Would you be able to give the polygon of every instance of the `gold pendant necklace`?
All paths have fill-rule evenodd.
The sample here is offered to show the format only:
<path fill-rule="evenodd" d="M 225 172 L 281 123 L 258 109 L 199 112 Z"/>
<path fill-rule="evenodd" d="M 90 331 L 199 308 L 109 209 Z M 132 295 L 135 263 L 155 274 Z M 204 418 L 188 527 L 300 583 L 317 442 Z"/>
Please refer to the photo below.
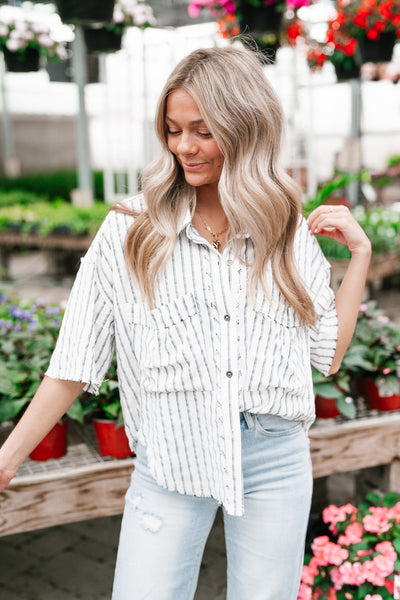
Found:
<path fill-rule="evenodd" d="M 219 236 L 225 233 L 228 229 L 229 225 L 228 225 L 221 231 L 217 233 L 213 232 L 211 228 L 208 224 L 203 216 L 199 213 L 197 213 L 203 222 L 205 228 L 210 234 L 212 238 L 212 244 L 214 248 L 218 250 L 221 244 L 221 242 L 219 238 Z"/>

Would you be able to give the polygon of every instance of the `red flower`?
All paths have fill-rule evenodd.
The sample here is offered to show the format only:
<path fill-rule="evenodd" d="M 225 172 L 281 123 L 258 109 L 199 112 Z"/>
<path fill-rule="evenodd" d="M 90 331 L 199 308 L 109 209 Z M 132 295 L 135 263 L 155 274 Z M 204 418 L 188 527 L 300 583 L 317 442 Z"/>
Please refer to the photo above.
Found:
<path fill-rule="evenodd" d="M 365 29 L 367 26 L 367 20 L 365 16 L 360 15 L 356 15 L 354 18 L 354 25 L 356 25 L 358 27 Z"/>
<path fill-rule="evenodd" d="M 355 52 L 357 47 L 357 43 L 355 39 L 350 39 L 345 45 L 344 43 L 343 49 L 344 53 L 348 56 L 353 56 Z"/>
<path fill-rule="evenodd" d="M 373 28 L 366 30 L 366 36 L 371 40 L 377 40 L 379 37 L 379 31 Z"/>

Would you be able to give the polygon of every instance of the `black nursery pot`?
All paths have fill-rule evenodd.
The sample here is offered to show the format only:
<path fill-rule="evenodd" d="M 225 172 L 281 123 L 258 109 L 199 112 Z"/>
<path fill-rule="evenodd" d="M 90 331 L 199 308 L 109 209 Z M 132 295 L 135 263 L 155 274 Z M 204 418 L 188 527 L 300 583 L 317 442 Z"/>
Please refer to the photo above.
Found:
<path fill-rule="evenodd" d="M 40 55 L 38 49 L 27 47 L 22 54 L 22 52 L 12 52 L 5 47 L 3 47 L 3 52 L 6 65 L 8 72 L 34 72 L 39 70 L 40 64 Z"/>
<path fill-rule="evenodd" d="M 56 0 L 57 7 L 61 20 L 66 23 L 79 24 L 102 23 L 108 23 L 112 21 L 115 0 Z"/>
<path fill-rule="evenodd" d="M 117 33 L 104 28 L 84 28 L 84 35 L 86 46 L 89 52 L 93 52 L 104 53 L 117 51 L 121 49 L 122 39 L 122 33 Z"/>
<path fill-rule="evenodd" d="M 359 46 L 362 62 L 362 63 L 373 62 L 371 63 L 391 62 L 395 42 L 398 39 L 394 31 L 386 31 L 386 32 L 382 32 L 377 40 L 371 40 L 365 35 L 359 38 Z"/>
<path fill-rule="evenodd" d="M 275 4 L 268 5 L 263 3 L 261 6 L 254 6 L 251 4 L 242 0 L 238 4 L 238 19 L 242 33 L 247 33 L 251 35 L 255 32 L 271 32 L 278 33 L 281 26 L 283 15 L 283 11 L 278 11 Z"/>
<path fill-rule="evenodd" d="M 359 65 L 353 61 L 350 66 L 346 66 L 341 63 L 337 64 L 334 64 L 335 71 L 338 82 L 341 82 L 359 78 L 361 73 L 360 65 Z"/>

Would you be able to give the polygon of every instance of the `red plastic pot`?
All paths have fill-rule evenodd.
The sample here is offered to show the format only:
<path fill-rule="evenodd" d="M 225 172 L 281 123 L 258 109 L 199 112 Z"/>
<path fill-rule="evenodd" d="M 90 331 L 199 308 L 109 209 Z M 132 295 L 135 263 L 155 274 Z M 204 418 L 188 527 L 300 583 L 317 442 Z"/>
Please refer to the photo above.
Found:
<path fill-rule="evenodd" d="M 123 426 L 117 428 L 115 420 L 113 421 L 102 419 L 93 419 L 93 423 L 96 435 L 99 453 L 102 456 L 110 456 L 116 458 L 122 458 L 132 456 L 132 451 L 129 446 L 128 440 Z"/>
<path fill-rule="evenodd" d="M 316 418 L 333 418 L 340 415 L 340 413 L 336 406 L 336 402 L 335 398 L 325 398 L 321 396 L 317 395 L 315 398 Z"/>
<path fill-rule="evenodd" d="M 389 396 L 380 396 L 378 388 L 373 380 L 365 380 L 364 388 L 369 408 L 372 409 L 376 409 L 382 411 L 387 411 L 396 410 L 400 409 L 400 381 L 399 384 L 399 393 Z"/>
<path fill-rule="evenodd" d="M 67 435 L 68 419 L 64 419 L 57 423 L 31 453 L 30 458 L 36 461 L 45 461 L 52 459 L 60 458 L 66 454 L 67 450 Z"/>

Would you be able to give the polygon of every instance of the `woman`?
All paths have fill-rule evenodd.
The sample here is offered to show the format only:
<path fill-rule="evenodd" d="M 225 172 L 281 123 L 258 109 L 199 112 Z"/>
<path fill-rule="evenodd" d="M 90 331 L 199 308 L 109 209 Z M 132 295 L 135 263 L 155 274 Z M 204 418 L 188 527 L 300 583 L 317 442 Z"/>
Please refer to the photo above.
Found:
<path fill-rule="evenodd" d="M 307 431 L 314 418 L 310 361 L 325 374 L 337 371 L 353 332 L 371 253 L 369 241 L 346 207 L 318 207 L 306 222 L 301 216 L 300 192 L 278 164 L 283 112 L 255 54 L 240 48 L 195 50 L 178 65 L 166 83 L 158 108 L 156 126 L 162 146 L 160 158 L 146 171 L 142 195 L 118 204 L 109 214 L 85 257 L 73 288 L 58 342 L 48 370 L 28 410 L 0 451 L 1 488 L 6 485 L 29 452 L 62 415 L 83 388 L 96 393 L 115 350 L 126 429 L 137 458 L 123 518 L 112 599 L 188 600 L 194 596 L 204 546 L 219 504 L 223 508 L 227 552 L 229 600 L 296 600 L 311 496 L 312 478 Z M 348 246 L 353 258 L 335 299 L 329 285 L 329 267 L 313 235 L 318 232 Z"/>

